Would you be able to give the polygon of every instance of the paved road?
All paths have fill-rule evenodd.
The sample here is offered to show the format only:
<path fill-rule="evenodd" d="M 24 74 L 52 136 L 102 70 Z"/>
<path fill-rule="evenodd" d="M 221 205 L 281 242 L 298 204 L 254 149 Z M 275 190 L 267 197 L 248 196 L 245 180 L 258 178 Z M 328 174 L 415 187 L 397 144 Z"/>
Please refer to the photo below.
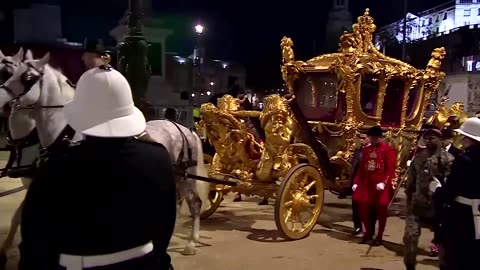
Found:
<path fill-rule="evenodd" d="M 263 270 L 267 269 L 286 270 L 294 269 L 299 270 L 323 269 L 330 270 L 362 270 L 373 269 L 398 270 L 403 269 L 402 258 L 402 240 L 404 221 L 401 217 L 390 217 L 388 221 L 385 238 L 385 247 L 376 247 L 369 250 L 368 246 L 357 244 L 359 238 L 351 236 L 349 232 L 351 225 L 349 200 L 340 200 L 327 192 L 326 203 L 318 225 L 309 237 L 300 241 L 284 242 L 277 235 L 273 218 L 273 206 L 257 206 L 258 198 L 250 198 L 243 202 L 233 203 L 231 196 L 227 197 L 217 213 L 202 223 L 201 239 L 203 243 L 195 256 L 183 256 L 179 252 L 185 243 L 185 239 L 189 231 L 183 219 L 180 220 L 169 250 L 176 270 L 245 270 Z M 4 239 L 10 218 L 14 210 L 24 195 L 24 191 L 8 197 L 0 198 L 0 242 Z M 427 270 L 436 269 L 437 260 L 424 255 L 419 257 L 419 263 L 418 270 Z M 20 185 L 18 180 L 2 179 L 0 183 L 0 191 Z M 427 250 L 432 236 L 431 232 L 424 230 L 422 235 L 420 247 Z M 18 254 L 17 250 L 11 250 L 9 270 L 14 270 Z M 421 252 L 427 254 L 425 250 Z"/>

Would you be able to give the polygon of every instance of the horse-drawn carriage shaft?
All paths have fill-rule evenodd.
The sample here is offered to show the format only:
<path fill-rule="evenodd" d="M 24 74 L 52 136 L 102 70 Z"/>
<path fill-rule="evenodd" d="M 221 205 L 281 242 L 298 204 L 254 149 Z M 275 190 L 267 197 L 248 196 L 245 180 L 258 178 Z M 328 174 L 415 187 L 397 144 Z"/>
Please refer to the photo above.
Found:
<path fill-rule="evenodd" d="M 324 189 L 339 193 L 350 187 L 352 157 L 357 145 L 357 136 L 371 127 L 379 125 L 386 133 L 385 142 L 397 150 L 397 166 L 394 187 L 401 172 L 405 170 L 408 154 L 414 145 L 423 120 L 427 102 L 445 75 L 440 69 L 441 63 L 445 56 L 444 48 L 435 49 L 426 69 L 420 70 L 399 60 L 388 57 L 377 51 L 372 39 L 376 28 L 368 9 L 354 24 L 352 33 L 345 32 L 340 39 L 339 52 L 319 56 L 304 62 L 295 60 L 292 40 L 286 36 L 281 40 L 282 59 L 282 76 L 290 94 L 286 96 L 272 95 L 265 98 L 262 112 L 250 111 L 241 99 L 226 95 L 219 99 L 218 106 L 208 103 L 201 106 L 201 120 L 198 127 L 215 149 L 215 154 L 209 170 L 211 176 L 223 177 L 227 175 L 240 179 L 237 187 L 215 186 L 216 193 L 236 191 L 246 195 L 256 195 L 276 198 L 275 213 L 276 224 L 282 235 L 289 239 L 299 239 L 308 235 L 322 212 Z M 246 126 L 246 117 L 258 119 L 265 134 L 264 144 L 258 144 Z M 311 213 L 306 220 L 302 216 L 304 212 Z M 218 208 L 218 201 L 212 206 Z"/>

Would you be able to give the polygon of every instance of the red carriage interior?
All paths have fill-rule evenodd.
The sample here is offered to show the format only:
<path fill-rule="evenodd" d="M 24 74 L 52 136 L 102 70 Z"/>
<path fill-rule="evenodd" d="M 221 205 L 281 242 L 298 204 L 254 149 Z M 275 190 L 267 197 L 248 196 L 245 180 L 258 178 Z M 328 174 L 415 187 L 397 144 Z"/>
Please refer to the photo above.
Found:
<path fill-rule="evenodd" d="M 345 112 L 345 95 L 337 91 L 339 83 L 336 74 L 321 72 L 309 72 L 301 76 L 295 83 L 295 92 L 296 100 L 305 118 L 310 121 L 339 122 L 342 120 Z"/>
<path fill-rule="evenodd" d="M 294 84 L 296 99 L 300 107 L 305 118 L 310 121 L 318 121 L 336 123 L 341 122 L 345 114 L 346 106 L 346 98 L 345 94 L 337 90 L 340 82 L 335 74 L 328 72 L 305 72 Z M 398 128 L 401 124 L 401 115 L 403 98 L 405 91 L 405 82 L 399 78 L 392 78 L 388 82 L 384 99 L 380 125 L 384 127 L 391 127 Z M 361 77 L 360 103 L 362 110 L 366 115 L 371 116 L 377 115 L 377 104 L 380 85 L 378 79 L 373 75 L 366 74 Z M 412 114 L 418 101 L 420 94 L 419 87 L 414 87 L 409 94 L 407 106 L 407 117 Z"/>

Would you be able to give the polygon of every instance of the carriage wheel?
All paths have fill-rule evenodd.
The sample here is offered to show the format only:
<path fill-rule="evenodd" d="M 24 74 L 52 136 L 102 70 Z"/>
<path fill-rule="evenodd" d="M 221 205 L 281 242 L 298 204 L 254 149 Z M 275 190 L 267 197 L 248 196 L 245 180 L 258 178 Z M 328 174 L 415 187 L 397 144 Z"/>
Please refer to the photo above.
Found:
<path fill-rule="evenodd" d="M 324 201 L 324 178 L 314 166 L 307 164 L 298 164 L 289 170 L 285 176 L 277 192 L 277 199 L 275 205 L 275 219 L 276 225 L 282 236 L 290 240 L 297 240 L 306 237 L 312 230 L 316 224 L 322 210 Z"/>
<path fill-rule="evenodd" d="M 211 183 L 210 187 L 209 198 L 210 204 L 210 208 L 206 209 L 201 215 L 201 219 L 205 219 L 212 215 L 216 211 L 223 199 L 223 194 L 221 190 L 217 190 L 216 185 Z M 205 154 L 204 155 L 204 161 L 206 169 L 208 170 L 212 161 L 213 161 L 213 157 L 211 155 Z"/>
<path fill-rule="evenodd" d="M 210 208 L 209 208 L 203 212 L 202 213 L 200 217 L 201 219 L 205 219 L 212 215 L 212 214 L 216 212 L 216 211 L 220 205 L 223 199 L 223 194 L 221 190 L 216 190 L 215 185 L 212 185 L 213 187 L 209 194 Z"/>

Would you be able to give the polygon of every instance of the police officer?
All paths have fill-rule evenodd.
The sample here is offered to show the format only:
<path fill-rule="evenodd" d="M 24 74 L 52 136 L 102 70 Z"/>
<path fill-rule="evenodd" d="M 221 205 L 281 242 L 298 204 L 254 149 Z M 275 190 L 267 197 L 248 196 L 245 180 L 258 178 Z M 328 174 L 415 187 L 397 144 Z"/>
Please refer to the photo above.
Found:
<path fill-rule="evenodd" d="M 84 44 L 84 51 L 82 57 L 82 59 L 87 69 L 91 69 L 103 65 L 107 62 L 107 65 L 110 60 L 111 56 L 109 51 L 107 51 L 102 40 L 103 39 L 85 39 Z"/>
<path fill-rule="evenodd" d="M 64 269 L 69 270 L 91 269 L 140 270 L 167 270 L 171 267 L 167 248 L 174 229 L 176 214 L 176 194 L 175 179 L 168 152 L 162 145 L 138 141 L 135 136 L 145 131 L 146 121 L 141 111 L 134 106 L 130 87 L 126 79 L 118 72 L 108 67 L 89 69 L 79 80 L 73 101 L 65 105 L 65 116 L 70 126 L 86 138 L 77 146 L 70 147 L 61 155 L 51 155 L 33 181 L 25 198 L 21 230 L 22 242 L 20 246 L 21 259 L 19 269 L 28 270 Z"/>
<path fill-rule="evenodd" d="M 478 259 L 480 252 L 480 183 L 478 175 L 478 168 L 480 165 L 480 119 L 475 116 L 466 120 L 460 128 L 455 130 L 462 135 L 461 143 L 466 151 L 457 157 L 453 163 L 450 174 L 445 184 L 438 180 L 431 183 L 431 190 L 436 193 L 440 192 L 446 206 L 443 224 L 443 243 L 444 249 L 443 260 L 445 263 L 444 269 L 451 270 L 478 269 L 479 264 Z"/>
<path fill-rule="evenodd" d="M 416 265 L 416 258 L 418 250 L 418 242 L 420 235 L 422 222 L 427 221 L 433 223 L 434 215 L 434 208 L 432 194 L 429 188 L 431 183 L 435 179 L 439 179 L 443 180 L 449 173 L 450 164 L 453 160 L 453 156 L 446 151 L 442 146 L 442 134 L 439 129 L 431 127 L 424 132 L 423 139 L 427 148 L 412 160 L 408 173 L 406 187 L 405 191 L 407 199 L 407 208 L 405 230 L 403 239 L 405 251 L 404 254 L 404 262 L 407 270 L 414 270 Z"/>
<path fill-rule="evenodd" d="M 432 240 L 431 252 L 430 256 L 434 257 L 438 255 L 439 251 L 439 247 L 441 239 L 441 223 L 443 218 L 441 216 L 443 212 L 443 200 L 438 196 L 441 196 L 435 193 L 433 196 L 435 206 L 435 210 L 436 214 L 435 214 L 434 237 Z M 443 143 L 442 147 L 456 159 L 463 151 L 456 147 L 452 145 L 453 139 L 455 135 L 453 129 L 441 129 Z"/>

